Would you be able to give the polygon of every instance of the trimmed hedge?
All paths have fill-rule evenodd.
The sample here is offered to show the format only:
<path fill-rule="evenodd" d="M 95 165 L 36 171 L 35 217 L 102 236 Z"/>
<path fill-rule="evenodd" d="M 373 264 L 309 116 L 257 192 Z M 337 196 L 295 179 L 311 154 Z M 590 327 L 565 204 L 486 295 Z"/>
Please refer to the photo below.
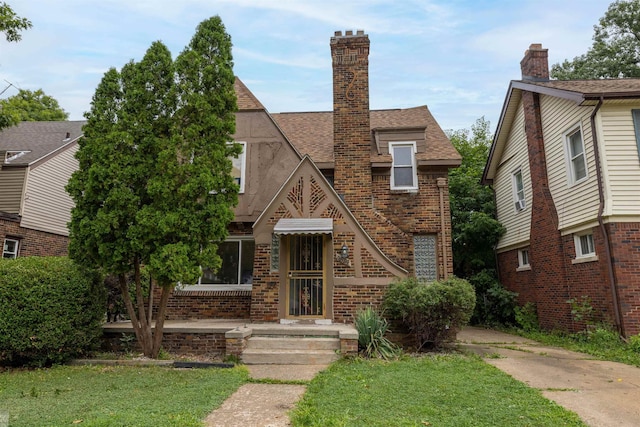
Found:
<path fill-rule="evenodd" d="M 386 314 L 392 318 L 401 320 L 414 336 L 416 345 L 420 350 L 424 347 L 433 348 L 438 348 L 462 327 L 468 323 L 473 313 L 476 301 L 475 290 L 466 280 L 453 277 L 444 281 L 438 281 L 429 283 L 410 278 L 393 283 L 385 294 L 383 305 Z"/>
<path fill-rule="evenodd" d="M 56 363 L 62 363 L 71 358 L 84 355 L 98 347 L 101 337 L 105 303 L 105 289 L 98 274 L 78 267 L 68 257 L 28 257 L 8 260 L 0 258 L 0 365 L 27 366 L 46 366 Z"/>

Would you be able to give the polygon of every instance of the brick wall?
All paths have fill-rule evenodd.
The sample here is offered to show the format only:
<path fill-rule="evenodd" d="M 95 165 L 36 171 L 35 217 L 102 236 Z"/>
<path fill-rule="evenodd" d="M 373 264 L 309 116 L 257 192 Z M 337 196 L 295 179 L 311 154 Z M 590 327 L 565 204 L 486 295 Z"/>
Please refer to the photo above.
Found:
<path fill-rule="evenodd" d="M 445 257 L 450 262 L 446 263 L 447 274 L 453 274 L 452 266 L 451 241 L 451 224 L 448 185 L 443 185 L 443 204 L 445 232 L 441 233 L 442 223 L 438 183 L 438 179 L 448 181 L 448 171 L 444 169 L 436 170 L 432 169 L 426 170 L 418 169 L 418 176 L 419 189 L 417 193 L 402 193 L 390 191 L 390 174 L 373 176 L 373 200 L 374 208 L 399 232 L 375 226 L 366 229 L 381 248 L 390 258 L 410 272 L 414 272 L 413 234 L 432 234 L 437 236 L 438 267 L 439 275 L 442 279 L 445 266 Z M 445 253 L 442 253 L 442 239 L 444 239 Z"/>
<path fill-rule="evenodd" d="M 369 306 L 380 307 L 383 297 L 388 285 L 372 285 L 350 284 L 334 285 L 334 321 L 338 323 L 353 323 L 355 316 L 359 310 Z"/>
<path fill-rule="evenodd" d="M 19 217 L 7 216 L 3 215 L 0 219 L 0 244 L 3 244 L 5 238 L 15 239 L 19 241 L 19 251 L 18 256 L 22 257 L 29 256 L 64 256 L 68 254 L 68 237 L 36 230 L 20 227 L 19 221 Z"/>
<path fill-rule="evenodd" d="M 626 336 L 640 334 L 640 223 L 613 223 L 607 225 L 611 246 L 612 257 L 615 261 L 614 266 L 614 275 L 616 280 L 624 331 Z"/>
<path fill-rule="evenodd" d="M 200 319 L 248 319 L 249 315 L 251 300 L 251 291 L 182 291 L 178 290 L 173 292 L 168 301 L 166 312 L 166 319 L 173 320 Z M 158 302 L 160 299 L 160 289 L 156 289 L 154 296 L 154 301 Z M 157 305 L 154 311 L 154 317 L 157 312 Z"/>
<path fill-rule="evenodd" d="M 271 244 L 257 244 L 255 249 L 254 276 L 252 288 L 251 307 L 250 317 L 252 321 L 276 321 L 280 318 L 278 313 L 279 301 L 278 293 L 279 289 L 279 273 L 270 271 Z"/>

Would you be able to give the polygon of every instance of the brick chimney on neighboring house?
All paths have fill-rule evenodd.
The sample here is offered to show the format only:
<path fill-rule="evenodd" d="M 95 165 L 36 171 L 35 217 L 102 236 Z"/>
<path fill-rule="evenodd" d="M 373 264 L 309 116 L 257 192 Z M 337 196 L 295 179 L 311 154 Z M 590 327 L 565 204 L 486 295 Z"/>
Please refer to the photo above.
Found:
<path fill-rule="evenodd" d="M 525 51 L 524 57 L 520 62 L 522 74 L 522 80 L 537 81 L 549 81 L 548 53 L 548 49 L 543 49 L 541 44 L 531 44 L 528 50 Z"/>
<path fill-rule="evenodd" d="M 551 319 L 565 318 L 562 324 L 569 324 L 571 317 L 566 301 L 568 300 L 566 272 L 563 263 L 565 256 L 563 250 L 563 239 L 558 229 L 558 216 L 555 204 L 549 188 L 542 120 L 540 93 L 523 90 L 522 101 L 524 113 L 524 123 L 527 145 L 529 166 L 532 189 L 530 243 L 529 247 L 532 279 L 531 287 L 536 297 L 538 314 L 542 327 L 549 328 L 556 326 Z M 542 49 L 542 44 L 531 44 L 521 62 L 522 80 L 536 82 L 549 81 L 548 58 L 548 49 Z"/>
<path fill-rule="evenodd" d="M 337 193 L 342 197 L 349 208 L 357 215 L 363 209 L 371 206 L 372 185 L 371 166 L 371 140 L 369 102 L 368 58 L 370 42 L 368 37 L 361 29 L 354 33 L 347 30 L 343 36 L 341 31 L 336 31 L 330 42 L 333 70 L 333 115 L 334 137 L 334 186 Z"/>

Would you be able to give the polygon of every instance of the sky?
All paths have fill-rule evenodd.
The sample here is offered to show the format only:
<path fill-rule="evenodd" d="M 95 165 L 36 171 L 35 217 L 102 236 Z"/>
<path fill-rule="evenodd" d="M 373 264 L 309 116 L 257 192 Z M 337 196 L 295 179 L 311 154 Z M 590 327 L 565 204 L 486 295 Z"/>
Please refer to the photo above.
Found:
<path fill-rule="evenodd" d="M 13 44 L 0 37 L 0 91 L 3 98 L 17 94 L 18 89 L 41 90 L 56 99 L 72 120 L 81 120 L 104 73 L 111 67 L 119 69 L 131 60 L 139 61 L 154 40 L 165 43 L 175 58 L 189 42 L 198 23 L 214 15 L 220 16 L 233 42 L 234 72 L 271 113 L 285 112 L 330 111 L 332 107 L 332 80 L 329 42 L 335 31 L 364 30 L 370 40 L 369 72 L 371 109 L 404 108 L 427 105 L 443 130 L 470 129 L 477 119 L 484 117 L 495 130 L 510 80 L 521 79 L 519 61 L 530 44 L 539 43 L 549 49 L 549 65 L 584 54 L 592 43 L 593 27 L 608 9 L 609 0 L 243 0 L 6 0 L 17 14 L 30 20 L 34 27 L 22 33 L 22 41 Z"/>

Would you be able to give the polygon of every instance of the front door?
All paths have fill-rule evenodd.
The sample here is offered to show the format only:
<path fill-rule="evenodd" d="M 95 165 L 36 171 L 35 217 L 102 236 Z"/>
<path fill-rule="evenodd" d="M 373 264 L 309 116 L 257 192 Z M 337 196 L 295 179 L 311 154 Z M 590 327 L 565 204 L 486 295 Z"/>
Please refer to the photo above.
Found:
<path fill-rule="evenodd" d="M 289 244 L 288 272 L 287 276 L 288 284 L 287 295 L 288 317 L 310 317 L 323 318 L 325 311 L 324 270 L 324 235 L 289 235 Z"/>

